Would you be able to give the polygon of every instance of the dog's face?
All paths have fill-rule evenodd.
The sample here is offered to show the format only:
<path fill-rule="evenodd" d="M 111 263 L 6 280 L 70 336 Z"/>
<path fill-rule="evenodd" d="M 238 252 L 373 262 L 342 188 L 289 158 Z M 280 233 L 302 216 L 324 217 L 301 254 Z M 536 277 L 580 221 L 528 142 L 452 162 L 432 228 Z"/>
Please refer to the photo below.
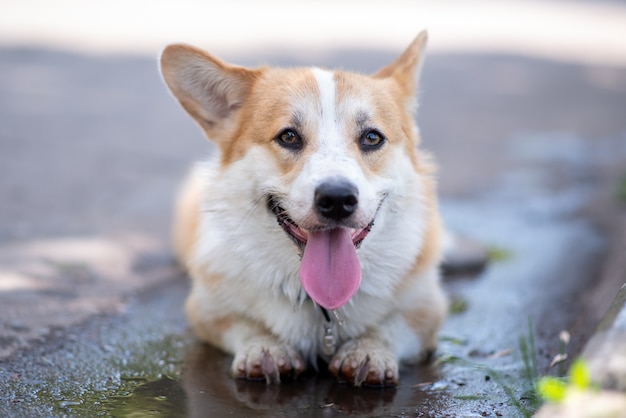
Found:
<path fill-rule="evenodd" d="M 245 172 L 251 174 L 249 206 L 261 200 L 267 208 L 267 216 L 275 229 L 282 229 L 286 240 L 294 241 L 293 249 L 302 255 L 299 273 L 302 285 L 311 298 L 323 307 L 334 309 L 345 304 L 359 287 L 362 272 L 356 251 L 382 216 L 393 216 L 394 199 L 402 195 L 422 168 L 416 152 L 417 130 L 413 121 L 414 99 L 425 34 L 421 34 L 397 60 L 371 77 L 352 73 L 317 69 L 263 69 L 252 70 L 227 65 L 195 48 L 179 45 L 167 47 L 162 59 L 164 77 L 173 93 L 220 149 L 221 166 L 226 170 L 234 165 L 245 167 Z"/>

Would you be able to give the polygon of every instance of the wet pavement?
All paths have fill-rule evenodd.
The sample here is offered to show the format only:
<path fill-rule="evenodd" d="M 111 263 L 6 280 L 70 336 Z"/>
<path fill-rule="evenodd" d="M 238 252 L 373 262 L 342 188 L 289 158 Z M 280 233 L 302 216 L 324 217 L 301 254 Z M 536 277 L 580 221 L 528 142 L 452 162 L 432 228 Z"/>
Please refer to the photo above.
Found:
<path fill-rule="evenodd" d="M 440 166 L 442 212 L 449 229 L 486 247 L 490 260 L 484 271 L 446 276 L 445 284 L 452 301 L 452 312 L 441 333 L 439 348 L 434 363 L 403 369 L 398 389 L 358 389 L 340 384 L 322 373 L 280 386 L 234 380 L 227 374 L 231 358 L 195 341 L 188 331 L 182 309 L 188 282 L 172 263 L 167 241 L 172 196 L 189 163 L 211 152 L 199 131 L 167 93 L 158 76 L 156 59 L 115 56 L 92 57 L 45 50 L 4 48 L 0 52 L 0 283 L 0 416 L 316 416 L 419 417 L 525 416 L 538 407 L 532 393 L 533 374 L 562 374 L 570 363 L 549 367 L 554 356 L 562 350 L 559 333 L 567 329 L 572 337 L 566 349 L 571 359 L 580 353 L 626 278 L 622 254 L 626 205 L 617 192 L 626 172 L 626 69 L 576 65 L 514 56 L 494 55 L 430 54 L 424 70 L 420 120 L 424 146 L 435 154 Z M 319 57 L 295 58 L 282 54 L 225 58 L 241 63 L 322 64 L 372 71 L 395 56 L 389 51 L 338 51 Z"/>

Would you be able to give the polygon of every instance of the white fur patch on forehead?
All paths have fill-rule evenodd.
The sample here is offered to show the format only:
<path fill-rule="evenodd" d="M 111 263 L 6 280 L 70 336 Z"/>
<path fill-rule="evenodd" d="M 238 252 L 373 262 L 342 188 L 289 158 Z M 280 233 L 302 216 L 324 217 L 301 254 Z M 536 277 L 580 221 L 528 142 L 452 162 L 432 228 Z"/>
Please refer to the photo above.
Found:
<path fill-rule="evenodd" d="M 334 115 L 335 103 L 335 87 L 334 73 L 331 71 L 323 70 L 319 68 L 312 68 L 312 72 L 317 83 L 320 94 L 320 101 L 322 105 L 322 113 L 327 115 L 330 114 Z"/>
<path fill-rule="evenodd" d="M 333 72 L 313 67 L 312 72 L 317 83 L 320 96 L 321 112 L 319 124 L 318 140 L 321 146 L 329 146 L 334 139 L 335 143 L 339 138 L 337 138 L 336 113 L 336 85 Z"/>

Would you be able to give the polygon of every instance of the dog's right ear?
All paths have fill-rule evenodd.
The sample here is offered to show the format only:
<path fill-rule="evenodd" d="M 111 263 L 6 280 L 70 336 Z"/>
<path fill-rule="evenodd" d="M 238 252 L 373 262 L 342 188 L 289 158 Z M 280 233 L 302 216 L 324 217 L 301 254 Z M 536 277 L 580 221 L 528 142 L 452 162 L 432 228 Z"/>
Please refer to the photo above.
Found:
<path fill-rule="evenodd" d="M 260 74 L 259 70 L 252 70 L 241 67 L 229 65 L 199 49 L 188 45 L 180 44 L 173 44 L 165 48 L 160 59 L 162 75 L 169 88 L 185 110 L 197 121 L 210 139 L 219 141 L 220 131 L 229 126 L 235 113 L 243 104 L 249 94 L 254 83 Z"/>

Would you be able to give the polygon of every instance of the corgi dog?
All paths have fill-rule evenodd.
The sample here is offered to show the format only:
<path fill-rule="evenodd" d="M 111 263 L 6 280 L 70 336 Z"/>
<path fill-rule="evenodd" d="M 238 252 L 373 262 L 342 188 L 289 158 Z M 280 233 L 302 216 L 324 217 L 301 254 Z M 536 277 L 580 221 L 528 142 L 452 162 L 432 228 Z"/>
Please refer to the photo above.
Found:
<path fill-rule="evenodd" d="M 196 336 L 234 356 L 232 372 L 236 378 L 263 379 L 272 384 L 298 375 L 321 360 L 339 380 L 356 385 L 397 386 L 400 362 L 418 362 L 435 350 L 438 330 L 448 308 L 439 278 L 441 228 L 436 195 L 432 158 L 418 149 L 419 135 L 415 120 L 418 81 L 427 35 L 423 31 L 397 59 L 371 76 L 319 68 L 247 68 L 228 64 L 197 48 L 182 44 L 167 45 L 161 56 L 161 73 L 171 92 L 217 148 L 212 160 L 195 166 L 181 190 L 176 204 L 173 231 L 175 253 L 193 280 L 185 311 Z"/>

